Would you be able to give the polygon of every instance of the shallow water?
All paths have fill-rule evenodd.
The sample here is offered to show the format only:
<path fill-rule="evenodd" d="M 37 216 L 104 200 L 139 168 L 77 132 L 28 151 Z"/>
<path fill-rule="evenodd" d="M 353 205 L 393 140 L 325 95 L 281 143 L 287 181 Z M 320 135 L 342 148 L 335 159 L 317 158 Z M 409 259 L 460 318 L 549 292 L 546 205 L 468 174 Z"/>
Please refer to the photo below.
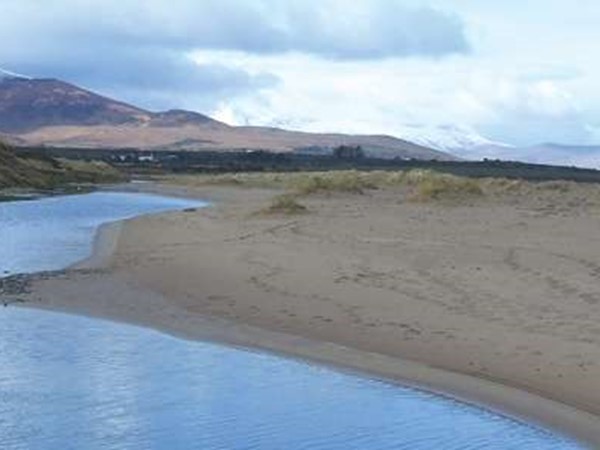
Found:
<path fill-rule="evenodd" d="M 576 449 L 578 445 L 547 432 L 483 410 L 424 393 L 268 355 L 246 352 L 215 345 L 179 340 L 154 331 L 87 318 L 16 308 L 0 309 L 0 449 L 347 449 Z M 14 272 L 59 268 L 89 255 L 94 229 L 103 222 L 147 212 L 193 207 L 189 201 L 142 195 L 101 193 L 0 205 L 0 268 Z"/>
<path fill-rule="evenodd" d="M 95 231 L 99 225 L 107 222 L 135 217 L 144 214 L 207 205 L 202 202 L 191 200 L 140 194 L 104 192 L 96 192 L 91 194 L 43 198 L 42 200 L 0 203 L 0 274 L 38 271 L 60 269 L 87 257 L 91 252 Z"/>

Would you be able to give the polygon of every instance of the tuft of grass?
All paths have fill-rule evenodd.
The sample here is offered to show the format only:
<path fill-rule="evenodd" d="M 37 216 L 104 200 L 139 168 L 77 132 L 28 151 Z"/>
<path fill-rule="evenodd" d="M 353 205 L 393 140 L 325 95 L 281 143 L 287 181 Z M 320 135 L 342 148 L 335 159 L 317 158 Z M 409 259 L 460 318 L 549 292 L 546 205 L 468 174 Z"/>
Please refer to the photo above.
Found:
<path fill-rule="evenodd" d="M 423 202 L 435 200 L 449 199 L 456 200 L 463 200 L 467 198 L 481 197 L 484 193 L 479 180 L 431 172 L 429 173 L 414 174 L 410 183 L 413 187 L 412 193 L 409 198 L 414 201 L 419 201 Z"/>
<path fill-rule="evenodd" d="M 543 182 L 538 184 L 538 188 L 541 190 L 553 191 L 561 193 L 566 193 L 574 189 L 577 183 L 570 181 L 549 181 Z"/>
<path fill-rule="evenodd" d="M 290 177 L 288 184 L 288 188 L 301 195 L 308 195 L 320 193 L 342 192 L 347 193 L 362 194 L 366 190 L 378 187 L 369 179 L 368 173 L 352 170 L 350 171 L 343 171 L 296 174 Z"/>
<path fill-rule="evenodd" d="M 497 194 L 513 193 L 517 193 L 524 190 L 530 183 L 520 179 L 494 178 L 487 178 L 481 180 L 481 184 L 485 191 Z"/>
<path fill-rule="evenodd" d="M 282 194 L 275 197 L 271 200 L 271 204 L 265 209 L 261 212 L 268 214 L 282 214 L 289 215 L 302 214 L 308 211 L 307 207 L 298 202 L 297 197 L 292 194 Z"/>

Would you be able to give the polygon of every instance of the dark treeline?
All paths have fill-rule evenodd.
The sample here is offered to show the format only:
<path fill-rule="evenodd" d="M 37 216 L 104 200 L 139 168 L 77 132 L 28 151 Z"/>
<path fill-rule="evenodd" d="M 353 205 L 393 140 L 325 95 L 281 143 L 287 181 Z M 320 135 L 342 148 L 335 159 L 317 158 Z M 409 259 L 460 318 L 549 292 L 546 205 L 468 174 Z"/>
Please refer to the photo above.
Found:
<path fill-rule="evenodd" d="M 498 177 L 536 181 L 567 180 L 583 182 L 600 182 L 600 171 L 573 167 L 555 166 L 495 160 L 473 161 L 432 161 L 397 159 L 382 159 L 365 156 L 362 151 L 354 150 L 335 151 L 329 155 L 317 155 L 293 153 L 276 153 L 261 151 L 176 151 L 145 151 L 133 149 L 96 149 L 33 147 L 22 147 L 15 149 L 18 154 L 31 156 L 103 161 L 130 173 L 159 173 L 163 172 L 186 173 L 264 172 L 269 171 L 287 172 L 296 171 L 345 170 L 351 169 L 362 170 L 394 170 L 427 169 L 469 177 Z"/>

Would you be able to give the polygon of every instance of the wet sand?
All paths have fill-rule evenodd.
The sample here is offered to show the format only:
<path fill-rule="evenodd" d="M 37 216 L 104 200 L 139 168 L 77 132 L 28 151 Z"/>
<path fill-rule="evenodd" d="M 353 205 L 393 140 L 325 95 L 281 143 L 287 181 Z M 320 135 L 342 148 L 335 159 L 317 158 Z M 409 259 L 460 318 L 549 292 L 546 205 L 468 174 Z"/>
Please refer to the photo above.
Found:
<path fill-rule="evenodd" d="M 547 193 L 536 197 L 497 201 L 481 200 L 464 204 L 416 203 L 405 201 L 403 193 L 389 188 L 360 195 L 333 194 L 303 200 L 311 212 L 295 216 L 265 216 L 253 214 L 266 205 L 273 191 L 208 186 L 183 192 L 215 201 L 215 206 L 202 210 L 156 215 L 106 227 L 97 247 L 106 249 L 77 269 L 55 276 L 39 276 L 20 297 L 33 306 L 104 317 L 154 327 L 188 338 L 216 340 L 245 347 L 260 348 L 353 369 L 448 394 L 548 425 L 600 446 L 600 209 L 585 201 L 589 193 L 583 186 L 571 194 Z"/>

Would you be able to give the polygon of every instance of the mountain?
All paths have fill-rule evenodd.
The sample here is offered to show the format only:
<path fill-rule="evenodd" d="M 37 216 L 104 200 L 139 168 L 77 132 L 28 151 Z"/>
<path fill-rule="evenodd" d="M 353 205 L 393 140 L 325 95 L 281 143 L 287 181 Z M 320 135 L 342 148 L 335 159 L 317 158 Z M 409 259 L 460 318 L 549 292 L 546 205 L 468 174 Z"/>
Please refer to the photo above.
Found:
<path fill-rule="evenodd" d="M 519 161 L 542 164 L 549 164 L 584 167 L 600 168 L 600 146 L 588 146 L 566 145 L 551 143 L 538 144 L 540 145 L 524 147 L 518 147 L 506 145 L 496 144 L 481 145 L 463 149 L 454 149 L 458 154 L 470 159 L 482 159 L 484 158 Z"/>
<path fill-rule="evenodd" d="M 504 146 L 505 144 L 491 140 L 483 136 L 473 129 L 469 127 L 452 124 L 430 126 L 419 124 L 407 125 L 401 129 L 401 135 L 407 139 L 418 144 L 446 152 L 458 154 L 461 152 L 467 152 L 472 149 L 487 146 Z"/>
<path fill-rule="evenodd" d="M 8 71 L 1 68 L 0 69 L 0 80 L 5 79 L 12 79 L 16 78 L 21 79 L 30 79 L 32 78 L 25 75 L 18 74 L 14 72 Z"/>
<path fill-rule="evenodd" d="M 568 145 L 553 143 L 546 143 L 530 146 L 524 146 L 520 147 L 486 138 L 470 127 L 453 125 L 429 126 L 417 124 L 405 126 L 401 131 L 402 135 L 413 142 L 442 151 L 450 153 L 469 160 L 496 159 L 508 161 L 520 161 L 530 163 L 600 168 L 600 146 Z"/>
<path fill-rule="evenodd" d="M 449 154 L 391 136 L 361 136 L 338 134 L 317 134 L 262 127 L 233 127 L 196 112 L 177 110 L 153 112 L 103 96 L 61 80 L 31 78 L 0 70 L 0 137 L 16 145 L 64 146 L 90 148 L 134 148 L 160 150 L 262 150 L 281 152 L 297 151 L 308 148 L 320 149 L 324 152 L 341 145 L 361 145 L 368 153 L 386 157 L 449 160 L 456 159 Z"/>
<path fill-rule="evenodd" d="M 196 113 L 181 111 L 170 111 L 158 113 L 152 113 L 128 104 L 107 98 L 65 82 L 53 79 L 30 79 L 17 76 L 4 76 L 0 81 L 0 132 L 22 134 L 46 127 L 69 126 L 127 125 L 150 126 L 176 126 L 180 124 L 194 124 L 219 123 L 207 117 Z"/>

